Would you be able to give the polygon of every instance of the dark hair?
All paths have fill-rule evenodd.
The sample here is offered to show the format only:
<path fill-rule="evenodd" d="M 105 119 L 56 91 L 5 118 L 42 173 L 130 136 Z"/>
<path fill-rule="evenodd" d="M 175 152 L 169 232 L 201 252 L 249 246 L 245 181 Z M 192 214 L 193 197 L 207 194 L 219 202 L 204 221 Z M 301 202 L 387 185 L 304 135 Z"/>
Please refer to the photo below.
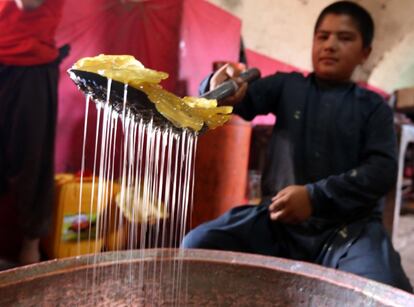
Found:
<path fill-rule="evenodd" d="M 372 18 L 368 11 L 361 6 L 353 2 L 349 1 L 339 1 L 331 4 L 322 10 L 316 22 L 314 30 L 315 34 L 318 29 L 325 16 L 329 14 L 343 15 L 347 15 L 351 17 L 354 21 L 358 29 L 361 34 L 363 42 L 363 48 L 371 46 L 374 34 L 374 23 Z"/>

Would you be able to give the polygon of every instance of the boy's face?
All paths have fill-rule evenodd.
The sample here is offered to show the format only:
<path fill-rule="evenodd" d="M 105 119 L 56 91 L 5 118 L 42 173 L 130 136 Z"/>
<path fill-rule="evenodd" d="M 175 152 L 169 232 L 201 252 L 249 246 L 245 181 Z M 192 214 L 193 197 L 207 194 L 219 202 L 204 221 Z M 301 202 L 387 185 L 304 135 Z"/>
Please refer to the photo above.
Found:
<path fill-rule="evenodd" d="M 327 14 L 321 22 L 314 35 L 312 53 L 312 59 L 314 71 L 317 77 L 327 80 L 338 81 L 345 81 L 349 80 L 356 66 L 363 63 L 368 57 L 371 51 L 370 47 L 364 48 L 361 34 L 350 16 L 346 15 Z"/>

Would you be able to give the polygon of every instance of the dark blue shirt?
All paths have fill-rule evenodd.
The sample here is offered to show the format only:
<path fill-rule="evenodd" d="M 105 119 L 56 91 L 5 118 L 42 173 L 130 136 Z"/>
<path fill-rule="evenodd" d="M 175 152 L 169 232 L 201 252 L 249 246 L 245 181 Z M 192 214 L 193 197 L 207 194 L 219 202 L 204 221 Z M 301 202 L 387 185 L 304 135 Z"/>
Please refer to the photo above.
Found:
<path fill-rule="evenodd" d="M 394 183 L 397 175 L 396 142 L 392 111 L 380 96 L 351 82 L 339 84 L 330 84 L 319 81 L 312 73 L 307 77 L 297 73 L 278 73 L 256 81 L 249 86 L 245 99 L 234 107 L 234 112 L 247 120 L 253 119 L 256 115 L 274 113 L 277 119 L 268 148 L 266 168 L 263 170 L 262 183 L 263 198 L 269 198 L 288 185 L 307 185 L 313 207 L 313 219 L 318 220 L 322 219 L 335 224 L 350 221 L 371 215 L 379 210 L 379 201 L 390 189 Z"/>

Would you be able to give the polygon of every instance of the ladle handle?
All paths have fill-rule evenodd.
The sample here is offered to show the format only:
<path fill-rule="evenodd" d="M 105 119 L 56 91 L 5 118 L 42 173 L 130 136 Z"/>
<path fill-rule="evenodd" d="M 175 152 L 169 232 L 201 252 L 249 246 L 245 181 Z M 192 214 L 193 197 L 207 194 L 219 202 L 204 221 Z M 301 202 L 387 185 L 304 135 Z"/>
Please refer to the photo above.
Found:
<path fill-rule="evenodd" d="M 211 99 L 221 100 L 231 96 L 237 91 L 239 87 L 234 80 L 227 80 L 213 90 L 209 91 L 205 93 L 201 96 L 202 98 Z M 239 78 L 246 82 L 250 82 L 260 78 L 261 72 L 256 68 L 251 68 L 239 74 Z"/>

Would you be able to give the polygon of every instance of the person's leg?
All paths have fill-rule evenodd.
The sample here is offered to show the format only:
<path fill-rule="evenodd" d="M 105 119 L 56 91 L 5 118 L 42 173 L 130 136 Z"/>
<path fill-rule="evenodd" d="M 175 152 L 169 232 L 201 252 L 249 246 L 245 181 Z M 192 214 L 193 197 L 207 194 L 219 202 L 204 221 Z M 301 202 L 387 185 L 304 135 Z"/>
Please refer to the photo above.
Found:
<path fill-rule="evenodd" d="M 21 265 L 40 261 L 39 244 L 39 238 L 47 232 L 52 210 L 53 194 L 53 180 L 54 172 L 53 167 L 54 139 L 57 99 L 57 65 L 43 65 L 29 68 L 16 68 L 9 78 L 10 82 L 14 82 L 9 90 L 14 91 L 13 104 L 8 107 L 9 119 L 6 126 L 7 134 L 6 161 L 8 161 L 7 168 L 7 183 L 9 191 L 15 195 L 17 209 L 19 220 L 19 225 L 24 235 L 20 257 Z"/>
<path fill-rule="evenodd" d="M 214 220 L 198 226 L 187 234 L 181 243 L 181 247 L 186 248 L 195 248 L 247 252 L 274 256 L 280 254 L 280 247 L 272 232 L 272 227 L 270 227 L 270 221 L 266 205 L 258 206 L 242 206 L 234 208 L 218 218 Z"/>
<path fill-rule="evenodd" d="M 380 221 L 370 221 L 365 226 L 360 235 L 347 250 L 347 252 L 338 260 L 337 269 L 348 272 L 392 286 L 410 292 L 414 291 L 409 281 L 402 268 L 399 254 L 395 251 L 389 238 L 383 226 Z"/>

